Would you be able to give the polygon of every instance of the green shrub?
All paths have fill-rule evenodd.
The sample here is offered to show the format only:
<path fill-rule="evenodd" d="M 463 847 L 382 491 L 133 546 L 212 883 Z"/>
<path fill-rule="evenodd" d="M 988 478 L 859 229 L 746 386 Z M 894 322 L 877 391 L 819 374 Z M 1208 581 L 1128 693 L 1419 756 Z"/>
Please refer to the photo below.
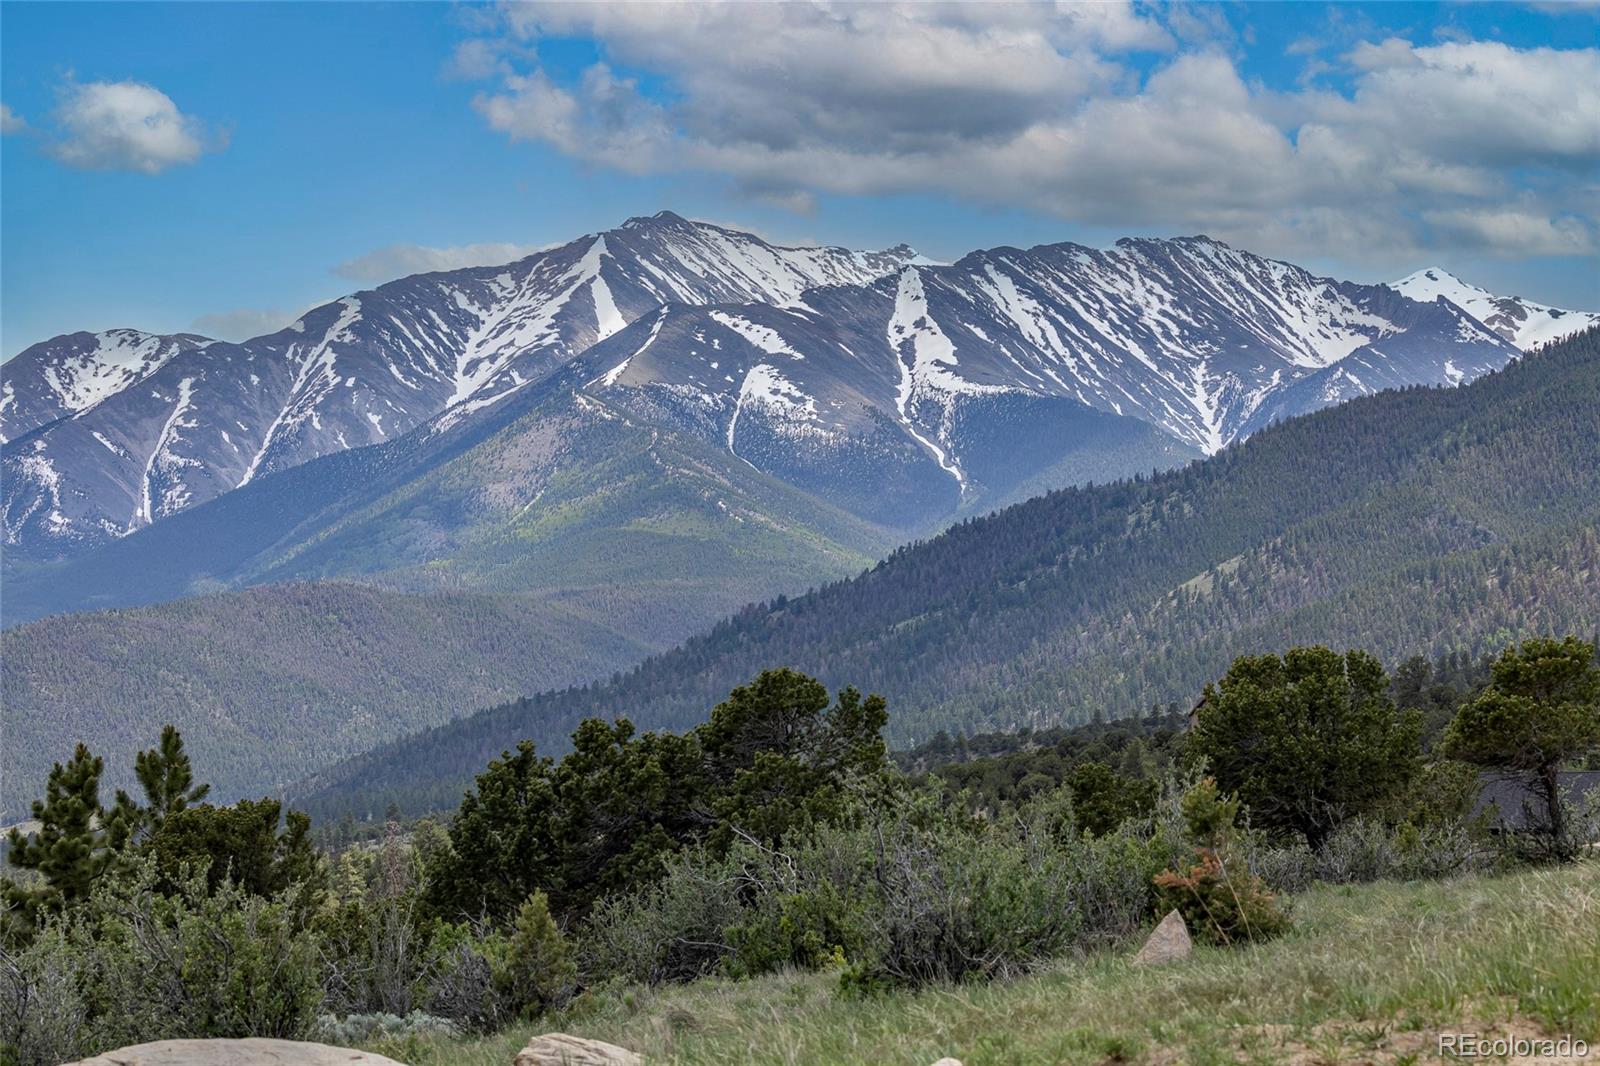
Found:
<path fill-rule="evenodd" d="M 846 958 L 860 956 L 865 941 L 858 923 L 853 920 L 858 909 L 833 882 L 823 881 L 808 890 L 772 894 L 760 900 L 745 920 L 724 930 L 731 952 L 723 967 L 731 977 L 746 977 L 791 966 L 807 969 L 820 969 L 832 965 L 842 965 Z"/>
<path fill-rule="evenodd" d="M 1318 855 L 1301 839 L 1285 844 L 1268 844 L 1252 833 L 1242 850 L 1250 871 L 1275 892 L 1292 894 L 1305 890 L 1317 879 Z"/>
<path fill-rule="evenodd" d="M 928 794 L 852 809 L 840 824 L 812 826 L 779 849 L 745 837 L 718 858 L 696 851 L 673 860 L 659 883 L 640 893 L 601 904 L 585 931 L 586 973 L 594 979 L 683 980 L 719 969 L 737 977 L 788 967 L 846 966 L 846 981 L 855 985 L 902 984 L 1012 973 L 1075 942 L 1083 927 L 1073 860 L 1048 833 L 1033 832 L 1015 820 L 985 828 Z"/>
<path fill-rule="evenodd" d="M 1404 880 L 1433 879 L 1485 868 L 1491 861 L 1491 850 L 1458 822 L 1416 826 L 1406 821 L 1393 828 L 1369 819 L 1355 819 L 1338 828 L 1315 854 L 1314 875 L 1317 880 L 1340 884 L 1363 883 L 1386 879 Z"/>
<path fill-rule="evenodd" d="M 1288 928 L 1289 917 L 1272 891 L 1250 868 L 1245 848 L 1235 847 L 1242 835 L 1237 825 L 1240 801 L 1221 792 L 1214 779 L 1206 777 L 1191 787 L 1183 796 L 1180 805 L 1187 833 L 1195 848 L 1193 861 L 1183 869 L 1166 870 L 1154 878 L 1161 906 L 1177 908 L 1197 938 L 1212 943 L 1223 944 L 1272 938 Z"/>
<path fill-rule="evenodd" d="M 1078 828 L 1071 789 L 1063 788 L 1024 809 L 1021 815 L 1029 832 L 1052 840 L 1065 859 L 1082 919 L 1080 941 L 1086 948 L 1120 941 L 1144 926 L 1155 907 L 1154 875 L 1179 863 L 1191 852 L 1180 806 L 1193 781 L 1190 775 L 1172 774 L 1161 784 L 1158 800 L 1146 815 L 1123 820 L 1113 832 L 1096 838 Z"/>
<path fill-rule="evenodd" d="M 330 902 L 318 912 L 312 924 L 327 953 L 328 967 L 325 979 L 326 1009 L 337 1015 L 361 1014 L 406 1016 L 418 1009 L 426 995 L 429 937 L 442 923 L 424 921 L 421 908 L 422 860 L 414 847 L 402 840 L 398 825 L 390 822 L 383 845 L 373 849 L 351 848 L 341 855 L 333 871 Z"/>
<path fill-rule="evenodd" d="M 476 1032 L 487 1032 L 502 1024 L 506 1013 L 495 985 L 493 970 L 482 946 L 465 927 L 440 923 L 431 939 L 421 999 L 430 1014 L 447 1019 L 461 1028 Z"/>
<path fill-rule="evenodd" d="M 998 826 L 985 833 L 944 822 L 926 828 L 905 817 L 872 828 L 879 847 L 872 850 L 869 877 L 879 890 L 866 912 L 868 933 L 865 976 L 903 985 L 1015 974 L 1032 962 L 1060 953 L 1077 938 L 1083 928 L 1070 863 L 1049 840 Z"/>
<path fill-rule="evenodd" d="M 733 950 L 724 937 L 724 930 L 746 919 L 737 888 L 739 862 L 696 848 L 669 857 L 662 875 L 652 884 L 634 892 L 611 896 L 596 905 L 578 938 L 580 967 L 587 984 L 620 981 L 653 984 L 684 982 L 716 971 Z"/>
<path fill-rule="evenodd" d="M 80 1050 L 90 1051 L 177 1037 L 305 1037 L 313 1031 L 322 1008 L 321 951 L 310 933 L 296 925 L 288 893 L 269 899 L 249 893 L 226 881 L 209 890 L 203 869 L 180 879 L 171 895 L 155 891 L 159 877 L 152 862 L 132 864 L 124 877 L 103 881 L 82 905 L 46 923 L 33 946 L 15 957 L 9 981 L 14 1001 L 17 989 L 33 989 L 38 999 L 56 999 L 41 1020 L 28 1019 L 20 1044 L 42 1047 L 50 1016 L 68 1013 L 77 1027 Z M 76 1003 L 62 989 L 75 989 Z"/>
<path fill-rule="evenodd" d="M 570 997 L 575 986 L 576 968 L 570 947 L 551 916 L 548 899 L 543 892 L 536 891 L 519 908 L 512 931 L 508 937 L 493 937 L 485 942 L 485 953 L 490 965 L 492 982 L 508 1010 L 515 1015 L 531 1019 Z"/>
<path fill-rule="evenodd" d="M 76 1059 L 89 1050 L 84 1041 L 89 1010 L 77 988 L 78 959 L 59 922 L 46 925 L 30 942 L 13 950 L 0 941 L 0 1064 L 7 1066 L 48 1066 Z"/>

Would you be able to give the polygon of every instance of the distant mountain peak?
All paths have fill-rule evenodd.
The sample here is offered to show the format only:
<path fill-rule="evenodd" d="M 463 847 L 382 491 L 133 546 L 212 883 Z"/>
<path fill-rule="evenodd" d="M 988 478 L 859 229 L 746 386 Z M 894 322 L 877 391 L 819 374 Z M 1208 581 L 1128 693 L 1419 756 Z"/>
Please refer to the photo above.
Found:
<path fill-rule="evenodd" d="M 32 346 L 4 364 L 0 381 L 0 443 L 17 438 L 57 420 L 77 416 L 151 376 L 176 355 L 217 343 L 199 334 L 153 334 L 126 326 L 95 332 L 81 332 L 59 336 Z"/>
<path fill-rule="evenodd" d="M 1442 297 L 1463 310 L 1497 335 L 1524 351 L 1570 336 L 1600 322 L 1600 313 L 1569 310 L 1551 307 L 1517 296 L 1498 296 L 1439 267 L 1428 267 L 1413 273 L 1389 286 L 1407 297 L 1423 302 L 1431 302 Z"/>
<path fill-rule="evenodd" d="M 1195 234 L 1170 237 L 1159 237 L 1141 236 L 1120 238 L 1114 243 L 1119 247 L 1207 245 L 1230 250 L 1234 250 L 1230 244 L 1205 234 Z"/>
<path fill-rule="evenodd" d="M 1403 279 L 1394 283 L 1395 287 L 1401 287 L 1410 284 L 1419 284 L 1424 281 L 1436 283 L 1452 283 L 1476 289 L 1476 287 L 1468 286 L 1456 275 L 1441 267 L 1429 267 L 1414 272 Z"/>
<path fill-rule="evenodd" d="M 652 215 L 644 216 L 634 216 L 625 220 L 619 228 L 635 230 L 642 229 L 694 225 L 691 221 L 670 210 L 662 210 Z"/>
<path fill-rule="evenodd" d="M 1128 420 L 1116 433 L 1162 455 L 1212 452 L 1276 419 L 1395 385 L 1460 383 L 1503 365 L 1526 340 L 1577 329 L 1597 317 L 1493 297 L 1434 267 L 1388 289 L 1338 281 L 1201 236 L 1126 238 L 1105 249 L 1067 243 L 991 248 L 942 265 L 902 243 L 882 251 L 774 244 L 754 234 L 661 210 L 503 264 L 413 275 L 313 308 L 284 330 L 236 344 L 127 330 L 74 334 L 27 350 L 0 370 L 0 440 L 17 441 L 4 454 L 3 519 L 7 545 L 45 558 L 95 545 L 312 459 L 489 417 L 511 397 L 570 387 L 563 372 L 574 366 L 596 394 L 633 388 L 650 402 L 643 421 L 668 413 L 711 446 L 794 484 L 836 484 L 839 464 L 851 465 L 857 496 L 892 516 L 939 514 L 949 498 L 971 502 L 1014 482 L 1022 433 L 1040 457 L 1076 447 L 1111 421 Z"/>

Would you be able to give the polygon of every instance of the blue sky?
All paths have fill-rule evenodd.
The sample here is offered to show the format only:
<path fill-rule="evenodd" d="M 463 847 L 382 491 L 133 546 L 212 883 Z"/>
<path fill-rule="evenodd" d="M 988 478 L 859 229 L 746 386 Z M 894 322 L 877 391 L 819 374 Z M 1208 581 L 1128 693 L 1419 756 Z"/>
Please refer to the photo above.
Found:
<path fill-rule="evenodd" d="M 1471 3 L 1026 7 L 605 6 L 398 4 L 42 4 L 0 3 L 0 92 L 7 131 L 0 143 L 0 356 L 60 332 L 121 326 L 241 337 L 285 323 L 307 306 L 418 268 L 494 260 L 663 209 L 753 229 L 775 240 L 880 247 L 906 241 L 938 259 L 983 246 L 1202 232 L 1340 276 L 1381 281 L 1436 263 L 1488 288 L 1567 306 L 1600 308 L 1595 205 L 1600 187 L 1600 21 L 1593 6 Z"/>

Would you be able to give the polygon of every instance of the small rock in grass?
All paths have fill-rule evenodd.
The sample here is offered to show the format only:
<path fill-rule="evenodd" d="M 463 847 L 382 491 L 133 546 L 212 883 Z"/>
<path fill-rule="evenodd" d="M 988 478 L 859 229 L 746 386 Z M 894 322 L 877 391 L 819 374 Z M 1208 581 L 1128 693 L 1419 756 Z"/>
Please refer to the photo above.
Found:
<path fill-rule="evenodd" d="M 1192 949 L 1192 942 L 1185 921 L 1175 908 L 1167 914 L 1152 933 L 1132 961 L 1134 965 L 1152 965 L 1175 961 L 1190 956 Z"/>
<path fill-rule="evenodd" d="M 643 1059 L 637 1053 L 609 1043 L 577 1037 L 562 1033 L 551 1033 L 534 1037 L 516 1056 L 513 1066 L 642 1066 Z"/>

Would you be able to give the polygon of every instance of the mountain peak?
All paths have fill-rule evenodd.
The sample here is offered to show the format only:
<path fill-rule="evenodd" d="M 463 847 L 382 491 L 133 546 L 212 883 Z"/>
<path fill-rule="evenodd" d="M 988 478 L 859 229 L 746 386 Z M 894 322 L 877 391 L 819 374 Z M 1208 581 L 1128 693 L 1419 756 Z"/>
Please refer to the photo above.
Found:
<path fill-rule="evenodd" d="M 1441 296 L 1469 311 L 1473 310 L 1469 304 L 1492 296 L 1484 290 L 1464 281 L 1457 276 L 1439 267 L 1429 267 L 1414 272 L 1389 286 L 1410 298 L 1423 302 L 1432 302 Z"/>
<path fill-rule="evenodd" d="M 1162 451 L 1212 451 L 1274 418 L 1388 384 L 1433 383 L 1473 376 L 1503 364 L 1508 350 L 1434 308 L 1409 307 L 1404 328 L 1360 303 L 1362 293 L 1226 246 L 1205 236 L 1128 238 L 1108 252 L 1068 244 L 975 252 L 953 267 L 935 264 L 904 244 L 878 253 L 826 246 L 783 247 L 743 231 L 660 211 L 530 257 L 515 270 L 476 267 L 417 276 L 320 306 L 277 333 L 196 353 L 200 338 L 153 338 L 125 332 L 71 337 L 51 356 L 8 367 L 0 403 L 0 435 L 9 440 L 50 425 L 27 456 L 6 454 L 3 534 L 11 548 L 45 557 L 97 544 L 321 455 L 396 439 L 426 424 L 431 434 L 498 405 L 515 391 L 535 395 L 589 350 L 652 315 L 647 354 L 628 371 L 628 382 L 658 381 L 688 426 L 708 427 L 738 460 L 762 470 L 801 463 L 794 441 L 829 444 L 882 427 L 856 413 L 876 409 L 905 429 L 882 482 L 897 485 L 894 462 L 931 475 L 930 508 L 952 491 L 1012 484 L 976 428 L 984 411 L 1019 419 L 1065 409 L 1145 422 Z M 1544 337 L 1583 325 L 1575 313 L 1510 314 L 1499 305 L 1463 309 L 1506 337 Z M 602 381 L 641 352 L 642 330 L 593 357 Z M 1378 339 L 1404 331 L 1350 376 L 1334 378 L 1329 368 Z M 814 290 L 811 307 L 829 309 L 810 317 L 791 308 Z M 666 332 L 659 309 L 680 308 Z"/>
<path fill-rule="evenodd" d="M 683 226 L 690 222 L 682 216 L 670 210 L 662 210 L 651 216 L 637 216 L 631 217 L 624 221 L 621 228 L 628 229 L 640 229 Z"/>
<path fill-rule="evenodd" d="M 1233 251 L 1232 247 L 1225 242 L 1205 234 L 1196 234 L 1188 236 L 1179 236 L 1167 238 L 1157 237 L 1126 237 L 1118 239 L 1115 243 L 1117 247 L 1130 248 L 1155 246 L 1159 247 L 1178 246 L 1208 246 Z"/>
<path fill-rule="evenodd" d="M 1430 267 L 1415 272 L 1388 286 L 1410 299 L 1430 303 L 1442 297 L 1478 320 L 1505 340 L 1525 351 L 1546 343 L 1566 337 L 1600 321 L 1600 313 L 1567 310 L 1543 305 L 1516 296 L 1502 297 L 1463 280 L 1442 268 Z"/>
<path fill-rule="evenodd" d="M 1477 288 L 1469 285 L 1451 272 L 1439 267 L 1429 267 L 1414 272 L 1401 280 L 1393 283 L 1394 287 L 1418 286 L 1424 283 L 1445 284 L 1452 284 L 1469 288 Z"/>

